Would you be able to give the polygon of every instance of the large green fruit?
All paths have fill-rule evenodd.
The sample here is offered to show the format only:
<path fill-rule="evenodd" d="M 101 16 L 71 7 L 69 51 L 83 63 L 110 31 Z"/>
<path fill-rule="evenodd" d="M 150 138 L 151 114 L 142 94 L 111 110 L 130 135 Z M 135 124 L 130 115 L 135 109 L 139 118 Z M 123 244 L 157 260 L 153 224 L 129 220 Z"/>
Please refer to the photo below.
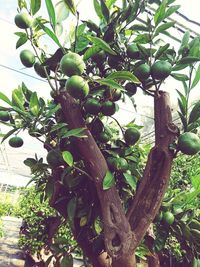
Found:
<path fill-rule="evenodd" d="M 9 141 L 9 145 L 12 147 L 17 148 L 22 146 L 23 144 L 24 143 L 22 138 L 20 137 L 15 136 L 15 137 L 10 138 Z"/>
<path fill-rule="evenodd" d="M 150 73 L 150 66 L 148 64 L 144 63 L 142 64 L 141 64 L 135 68 L 134 73 L 134 74 L 140 81 L 144 81 L 149 77 Z"/>
<path fill-rule="evenodd" d="M 54 168 L 57 167 L 58 167 L 64 163 L 61 152 L 59 152 L 61 151 L 57 149 L 53 149 L 49 151 L 46 158 L 47 162 L 50 166 Z"/>
<path fill-rule="evenodd" d="M 89 87 L 87 81 L 85 81 L 82 77 L 77 75 L 72 75 L 67 81 L 65 86 L 68 93 L 72 96 L 77 99 L 83 99 L 88 95 L 89 91 Z"/>
<path fill-rule="evenodd" d="M 199 137 L 195 134 L 191 132 L 186 132 L 182 134 L 181 134 L 179 138 L 178 139 L 178 147 L 182 153 L 186 154 L 187 155 L 193 155 L 199 152 L 200 150 L 200 141 Z"/>
<path fill-rule="evenodd" d="M 75 75 L 80 75 L 84 72 L 85 68 L 86 67 L 84 62 L 81 56 L 80 55 L 75 53 L 69 52 L 69 53 L 63 56 L 60 62 L 60 66 L 62 71 L 65 75 L 70 76 L 68 77 Z"/>
<path fill-rule="evenodd" d="M 37 61 L 34 65 L 34 69 L 35 71 L 40 77 L 45 78 L 46 78 L 45 67 L 43 66 L 38 62 Z M 50 69 L 49 71 L 48 67 L 46 67 L 47 74 L 49 75 L 50 73 Z"/>
<path fill-rule="evenodd" d="M 16 26 L 22 29 L 26 29 L 30 27 L 31 27 L 32 23 L 32 21 L 33 21 L 31 16 L 27 13 L 20 13 L 16 15 L 14 19 Z"/>
<path fill-rule="evenodd" d="M 116 111 L 116 106 L 114 102 L 110 101 L 107 101 L 102 104 L 102 108 L 101 110 L 103 115 L 108 116 L 112 116 Z"/>
<path fill-rule="evenodd" d="M 0 121 L 4 121 L 5 122 L 9 121 L 10 117 L 9 112 L 5 111 L 0 111 Z"/>
<path fill-rule="evenodd" d="M 134 59 L 139 59 L 140 57 L 140 52 L 136 44 L 134 43 L 132 44 L 127 47 L 127 54 L 129 58 Z"/>
<path fill-rule="evenodd" d="M 35 55 L 29 50 L 22 50 L 20 53 L 20 59 L 23 65 L 27 67 L 32 67 L 34 65 L 35 61 Z"/>
<path fill-rule="evenodd" d="M 172 225 L 174 221 L 174 219 L 175 219 L 173 214 L 171 212 L 167 211 L 168 212 L 164 212 L 163 217 L 163 221 L 169 225 Z"/>
<path fill-rule="evenodd" d="M 154 79 L 158 80 L 162 80 L 168 77 L 170 74 L 172 70 L 172 65 L 167 61 L 161 60 L 156 62 L 152 65 L 151 70 L 151 75 Z"/>
<path fill-rule="evenodd" d="M 140 133 L 136 128 L 132 127 L 130 128 L 129 128 L 125 131 L 124 136 L 125 141 L 127 145 L 133 145 L 138 141 L 140 137 Z"/>
<path fill-rule="evenodd" d="M 133 83 L 130 82 L 125 85 L 126 94 L 129 96 L 134 96 L 132 95 L 136 94 L 137 90 L 137 85 Z"/>
<path fill-rule="evenodd" d="M 100 102 L 96 99 L 92 98 L 88 98 L 85 103 L 84 106 L 85 111 L 90 114 L 95 115 L 96 115 L 100 112 L 101 106 Z"/>

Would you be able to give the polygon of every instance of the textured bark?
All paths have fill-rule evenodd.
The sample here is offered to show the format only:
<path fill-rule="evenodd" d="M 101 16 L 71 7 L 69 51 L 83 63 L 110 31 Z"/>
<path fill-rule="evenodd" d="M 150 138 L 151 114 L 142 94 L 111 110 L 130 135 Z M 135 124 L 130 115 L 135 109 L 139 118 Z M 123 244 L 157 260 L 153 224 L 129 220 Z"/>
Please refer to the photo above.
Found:
<path fill-rule="evenodd" d="M 171 113 L 168 93 L 160 91 L 157 94 L 154 99 L 155 117 L 155 144 L 154 148 L 150 151 L 144 172 L 144 173 L 137 191 L 129 210 L 127 214 L 127 218 L 128 218 L 136 238 L 133 244 L 133 250 L 137 247 L 143 238 L 150 224 L 153 220 L 160 207 L 163 198 L 168 185 L 168 182 L 170 177 L 172 161 L 173 161 L 174 153 L 169 149 L 169 145 L 174 142 L 176 138 L 178 133 L 178 129 L 172 122 L 172 118 Z"/>
<path fill-rule="evenodd" d="M 154 251 L 154 247 L 153 249 L 155 237 L 153 229 L 153 224 L 151 224 L 147 231 L 147 232 L 145 236 L 145 244 L 146 244 L 148 248 L 151 253 L 150 255 L 147 255 L 147 259 L 148 267 L 161 267 L 160 264 L 160 262 L 158 254 L 155 252 Z"/>
<path fill-rule="evenodd" d="M 106 250 L 111 257 L 118 258 L 129 254 L 134 237 L 131 230 L 130 225 L 125 215 L 118 192 L 114 186 L 108 190 L 103 190 L 102 183 L 103 185 L 103 180 L 108 169 L 106 161 L 90 132 L 87 128 L 84 120 L 81 113 L 79 104 L 69 95 L 65 92 L 61 92 L 59 96 L 58 95 L 57 100 L 61 105 L 63 114 L 68 125 L 70 129 L 81 128 L 85 128 L 84 134 L 88 137 L 84 138 L 77 138 L 76 146 L 78 149 L 87 167 L 88 173 L 92 176 L 94 181 L 101 206 L 102 214 L 104 225 L 105 244 Z M 117 239 L 119 244 L 115 245 L 113 241 Z"/>
<path fill-rule="evenodd" d="M 126 257 L 123 257 L 119 259 L 113 260 L 112 267 L 136 267 L 136 260 L 134 252 L 133 254 Z"/>

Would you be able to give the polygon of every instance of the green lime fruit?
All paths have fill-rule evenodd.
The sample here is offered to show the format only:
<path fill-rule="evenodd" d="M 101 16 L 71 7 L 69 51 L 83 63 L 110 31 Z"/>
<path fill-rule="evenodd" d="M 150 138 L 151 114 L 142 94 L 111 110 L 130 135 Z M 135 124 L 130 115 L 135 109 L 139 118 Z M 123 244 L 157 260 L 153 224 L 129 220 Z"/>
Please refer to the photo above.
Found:
<path fill-rule="evenodd" d="M 85 111 L 90 114 L 95 115 L 96 115 L 100 112 L 101 106 L 100 102 L 96 99 L 92 98 L 88 98 L 85 103 L 84 106 Z"/>
<path fill-rule="evenodd" d="M 142 64 L 141 64 L 135 68 L 134 73 L 135 76 L 141 81 L 145 81 L 150 75 L 150 66 L 148 64 L 144 63 Z"/>
<path fill-rule="evenodd" d="M 140 137 L 140 133 L 136 128 L 132 127 L 130 128 L 129 128 L 125 131 L 124 136 L 125 141 L 127 145 L 133 145 L 138 141 Z"/>
<path fill-rule="evenodd" d="M 35 71 L 40 77 L 44 78 L 48 77 L 46 76 L 45 67 L 43 66 L 38 62 L 36 62 L 34 65 L 34 69 Z M 48 67 L 46 67 L 47 74 L 49 75 L 50 73 L 50 71 Z"/>
<path fill-rule="evenodd" d="M 103 115 L 108 116 L 112 116 L 116 111 L 116 106 L 114 102 L 110 101 L 107 101 L 102 104 L 102 108 L 101 110 Z"/>
<path fill-rule="evenodd" d="M 35 55 L 29 50 L 22 50 L 20 53 L 20 59 L 22 63 L 24 66 L 29 68 L 33 66 L 35 62 Z"/>
<path fill-rule="evenodd" d="M 128 96 L 132 96 L 136 94 L 137 90 L 137 85 L 133 83 L 130 82 L 126 84 L 125 87 L 126 93 Z"/>
<path fill-rule="evenodd" d="M 172 65 L 167 61 L 161 60 L 156 62 L 152 65 L 151 70 L 151 75 L 154 79 L 159 80 L 163 80 L 169 76 L 172 70 Z"/>
<path fill-rule="evenodd" d="M 139 59 L 140 57 L 140 52 L 136 44 L 134 43 L 130 45 L 128 45 L 127 50 L 127 56 L 132 59 Z"/>
<path fill-rule="evenodd" d="M 86 66 L 82 58 L 79 54 L 70 52 L 69 53 L 63 56 L 60 62 L 60 66 L 62 71 L 65 75 L 70 76 L 68 77 L 75 75 L 81 75 L 84 71 Z"/>
<path fill-rule="evenodd" d="M 164 212 L 163 217 L 163 221 L 169 225 L 172 225 L 174 221 L 174 219 L 175 219 L 173 214 L 171 212 L 167 211 L 168 212 Z"/>
<path fill-rule="evenodd" d="M 20 13 L 16 15 L 14 19 L 16 26 L 22 29 L 26 29 L 31 27 L 32 23 L 32 21 L 33 21 L 31 16 L 27 13 Z"/>
<path fill-rule="evenodd" d="M 97 136 L 98 141 L 102 143 L 108 143 L 106 142 L 110 141 L 111 137 L 106 131 L 101 131 L 103 132 L 100 132 Z"/>
<path fill-rule="evenodd" d="M 60 151 L 61 150 L 55 149 L 53 149 L 49 151 L 46 158 L 47 162 L 51 167 L 55 168 L 56 167 L 60 167 L 58 166 L 63 165 L 64 162 L 63 161 L 62 155 Z"/>
<path fill-rule="evenodd" d="M 6 122 L 9 121 L 10 117 L 9 112 L 5 111 L 0 111 L 0 121 Z"/>
<path fill-rule="evenodd" d="M 110 169 L 114 171 L 122 171 L 122 172 L 127 170 L 128 168 L 128 163 L 126 159 L 119 157 L 120 158 L 112 157 L 108 157 L 107 159 L 107 163 Z"/>
<path fill-rule="evenodd" d="M 10 138 L 9 141 L 9 145 L 12 147 L 17 148 L 22 146 L 23 144 L 24 143 L 22 138 L 20 137 L 15 136 L 15 137 Z"/>
<path fill-rule="evenodd" d="M 195 134 L 191 132 L 186 132 L 182 134 L 181 134 L 178 139 L 178 147 L 182 153 L 186 154 L 187 155 L 194 155 L 200 151 L 200 138 Z"/>
<path fill-rule="evenodd" d="M 88 95 L 89 91 L 89 87 L 87 81 L 85 81 L 82 77 L 77 75 L 72 75 L 67 81 L 65 86 L 67 91 L 70 95 L 76 99 L 83 99 Z"/>
<path fill-rule="evenodd" d="M 111 100 L 115 102 L 121 99 L 122 94 L 120 90 L 118 89 L 106 89 L 104 93 L 104 95 L 106 98 Z"/>

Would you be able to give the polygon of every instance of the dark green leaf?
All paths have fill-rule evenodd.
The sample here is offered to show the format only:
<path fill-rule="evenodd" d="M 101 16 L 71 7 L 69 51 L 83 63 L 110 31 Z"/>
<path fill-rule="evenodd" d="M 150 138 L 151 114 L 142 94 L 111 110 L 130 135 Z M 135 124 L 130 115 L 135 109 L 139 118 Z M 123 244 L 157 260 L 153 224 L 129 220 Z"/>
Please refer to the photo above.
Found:
<path fill-rule="evenodd" d="M 98 35 L 100 35 L 101 31 L 99 27 L 93 22 L 89 20 L 87 21 L 83 20 L 83 21 L 91 31 L 93 31 Z"/>
<path fill-rule="evenodd" d="M 72 255 L 66 255 L 62 258 L 61 262 L 60 267 L 73 267 L 73 259 Z"/>
<path fill-rule="evenodd" d="M 27 42 L 28 39 L 27 36 L 22 36 L 24 37 L 20 37 L 17 42 L 16 45 L 16 50 L 18 48 Z"/>
<path fill-rule="evenodd" d="M 189 80 L 189 77 L 187 75 L 183 74 L 175 73 L 171 73 L 170 75 L 177 80 L 181 81 L 185 81 Z"/>
<path fill-rule="evenodd" d="M 135 176 L 134 178 L 131 174 L 127 173 L 123 173 L 123 177 L 124 176 L 126 181 L 130 186 L 132 190 L 136 190 L 136 183 L 137 185 L 136 181 Z"/>
<path fill-rule="evenodd" d="M 136 24 L 132 25 L 129 29 L 129 30 L 138 31 L 142 31 L 149 32 L 149 28 L 147 26 L 140 24 Z"/>
<path fill-rule="evenodd" d="M 73 166 L 73 158 L 72 154 L 68 151 L 64 151 L 63 153 L 62 151 L 62 156 L 65 162 L 71 167 Z"/>
<path fill-rule="evenodd" d="M 188 45 L 190 38 L 190 32 L 188 31 L 186 31 L 183 36 L 181 43 L 181 47 L 183 47 L 187 45 Z"/>
<path fill-rule="evenodd" d="M 35 15 L 39 10 L 41 6 L 41 0 L 31 0 L 31 9 L 32 15 Z"/>
<path fill-rule="evenodd" d="M 111 188 L 113 185 L 114 187 L 115 181 L 113 174 L 109 171 L 107 171 L 105 176 L 103 180 L 103 190 L 107 190 Z"/>
<path fill-rule="evenodd" d="M 45 0 L 46 5 L 49 16 L 50 21 L 53 29 L 55 32 L 56 20 L 56 19 L 54 7 L 51 0 Z"/>
<path fill-rule="evenodd" d="M 141 34 L 139 35 L 133 40 L 137 43 L 146 44 L 150 42 L 151 41 L 150 38 L 149 34 Z"/>
<path fill-rule="evenodd" d="M 127 18 L 131 15 L 132 5 L 129 4 L 127 8 L 126 6 L 125 10 L 124 8 L 121 14 L 120 21 L 122 23 L 127 20 Z"/>
<path fill-rule="evenodd" d="M 53 132 L 61 129 L 67 126 L 67 124 L 65 123 L 57 123 L 57 124 L 53 126 L 50 132 L 52 133 Z"/>
<path fill-rule="evenodd" d="M 25 110 L 24 107 L 24 102 L 25 102 L 23 93 L 21 87 L 18 88 L 13 90 L 12 93 L 12 102 L 13 106 L 15 106 L 21 110 L 23 111 Z"/>
<path fill-rule="evenodd" d="M 10 101 L 8 97 L 1 92 L 0 93 L 0 99 L 2 100 L 11 106 L 12 106 L 12 102 Z"/>
<path fill-rule="evenodd" d="M 74 198 L 70 199 L 69 203 L 68 201 L 67 210 L 68 218 L 71 223 L 73 223 L 74 218 L 75 216 L 77 204 L 77 200 L 75 196 Z"/>
<path fill-rule="evenodd" d="M 130 3 L 131 7 L 131 12 L 129 13 L 131 13 L 129 17 L 127 17 L 127 23 L 132 23 L 130 22 L 134 21 L 137 16 L 137 13 L 139 9 L 140 5 L 139 1 L 134 1 L 134 3 Z"/>
<path fill-rule="evenodd" d="M 48 28 L 38 20 L 37 21 L 37 22 L 41 29 L 43 29 L 43 31 L 57 44 L 61 49 L 62 47 L 62 46 L 59 41 L 56 35 Z"/>
<path fill-rule="evenodd" d="M 165 14 L 165 18 L 169 17 L 171 15 L 177 11 L 181 6 L 179 5 L 175 5 L 170 7 L 166 10 Z"/>
<path fill-rule="evenodd" d="M 114 5 L 117 0 L 106 0 L 106 4 L 109 10 L 113 5 Z"/>
<path fill-rule="evenodd" d="M 155 59 L 157 59 L 161 57 L 165 51 L 169 48 L 170 44 L 169 43 L 163 46 L 160 46 L 155 55 Z"/>
<path fill-rule="evenodd" d="M 189 44 L 189 56 L 200 57 L 200 39 L 199 37 L 195 37 Z"/>
<path fill-rule="evenodd" d="M 103 14 L 102 13 L 100 4 L 98 0 L 93 0 L 94 8 L 97 15 L 100 19 L 101 21 L 103 18 Z"/>
<path fill-rule="evenodd" d="M 194 106 L 190 113 L 189 118 L 189 122 L 188 122 L 189 124 L 194 122 L 200 118 L 200 101 L 198 101 Z"/>
<path fill-rule="evenodd" d="M 183 69 L 189 66 L 187 65 L 189 64 L 175 64 L 177 65 L 173 66 L 172 70 L 174 71 L 178 71 Z"/>
<path fill-rule="evenodd" d="M 64 0 L 64 1 L 66 5 L 73 15 L 77 14 L 76 13 L 76 8 L 74 2 L 74 0 Z"/>
<path fill-rule="evenodd" d="M 88 36 L 87 38 L 93 43 L 100 48 L 105 51 L 109 53 L 109 54 L 116 55 L 116 51 L 115 53 L 111 48 L 110 45 L 106 43 L 106 42 L 101 39 L 97 37 Z"/>
<path fill-rule="evenodd" d="M 97 46 L 91 46 L 93 47 L 89 47 L 84 54 L 83 59 L 85 61 L 86 61 L 90 58 L 96 54 L 100 51 L 101 51 L 101 48 Z"/>
<path fill-rule="evenodd" d="M 46 114 L 46 118 L 48 118 L 52 116 L 54 114 L 59 110 L 60 110 L 60 104 L 57 105 L 49 110 L 50 111 Z"/>
<path fill-rule="evenodd" d="M 77 128 L 75 129 L 69 130 L 67 133 L 62 136 L 62 138 L 65 138 L 73 136 L 76 137 L 83 138 L 88 136 L 85 134 L 85 128 Z"/>
<path fill-rule="evenodd" d="M 146 59 L 149 57 L 150 57 L 150 50 L 139 44 L 137 44 L 137 46 L 142 56 Z"/>
<path fill-rule="evenodd" d="M 191 89 L 192 89 L 197 85 L 200 80 L 200 65 L 199 63 L 198 69 L 196 71 L 194 79 L 193 78 Z"/>
<path fill-rule="evenodd" d="M 130 72 L 128 71 L 117 71 L 115 72 L 114 72 L 109 75 L 108 75 L 106 79 L 110 79 L 125 80 L 125 81 L 128 80 L 134 82 L 132 83 L 136 83 L 139 84 L 140 82 L 137 77 Z"/>
<path fill-rule="evenodd" d="M 109 22 L 110 14 L 109 10 L 104 1 L 105 0 L 100 0 L 101 4 L 101 10 L 105 20 L 107 23 Z"/>
<path fill-rule="evenodd" d="M 6 133 L 1 141 L 2 144 L 9 136 L 10 136 L 19 129 L 15 128 L 11 130 L 7 133 Z"/>
<path fill-rule="evenodd" d="M 178 99 L 178 105 L 183 116 L 187 115 L 186 114 L 186 110 L 187 112 L 185 105 L 184 107 L 184 103 L 180 101 L 182 100 Z"/>
<path fill-rule="evenodd" d="M 31 96 L 29 106 L 30 110 L 33 115 L 38 116 L 40 109 L 40 105 L 38 100 L 37 93 L 35 92 L 33 92 Z"/>
<path fill-rule="evenodd" d="M 161 22 L 164 20 L 166 12 L 167 0 L 163 0 L 161 4 L 157 10 L 156 11 L 154 15 L 154 21 L 156 26 Z"/>
<path fill-rule="evenodd" d="M 181 59 L 176 63 L 179 64 L 188 64 L 189 65 L 197 62 L 200 61 L 200 58 L 196 57 L 195 57 L 187 56 L 189 57 L 185 57 Z"/>
<path fill-rule="evenodd" d="M 183 126 L 184 132 L 187 130 L 187 118 L 186 120 L 185 116 L 181 115 L 183 114 L 178 111 L 179 116 L 181 120 Z"/>
<path fill-rule="evenodd" d="M 99 79 L 95 81 L 103 85 L 106 85 L 112 88 L 122 90 L 120 91 L 125 91 L 123 87 L 113 80 L 111 79 Z"/>
<path fill-rule="evenodd" d="M 160 33 L 161 33 L 166 30 L 172 27 L 173 25 L 174 27 L 175 22 L 167 22 L 169 23 L 165 23 L 156 28 L 154 36 L 155 34 L 155 36 L 158 35 Z"/>

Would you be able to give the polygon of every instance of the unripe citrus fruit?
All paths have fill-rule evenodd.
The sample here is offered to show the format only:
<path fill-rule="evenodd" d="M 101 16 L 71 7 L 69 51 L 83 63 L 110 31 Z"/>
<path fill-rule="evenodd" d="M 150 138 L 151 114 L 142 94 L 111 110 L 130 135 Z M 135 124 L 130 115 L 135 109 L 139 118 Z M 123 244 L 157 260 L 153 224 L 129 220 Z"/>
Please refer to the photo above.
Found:
<path fill-rule="evenodd" d="M 114 102 L 110 101 L 107 101 L 103 103 L 102 106 L 102 110 L 101 108 L 102 113 L 106 116 L 112 116 L 116 111 L 116 106 Z"/>
<path fill-rule="evenodd" d="M 200 150 L 200 138 L 195 134 L 191 132 L 186 132 L 182 134 L 181 134 L 178 140 L 178 147 L 182 153 L 186 154 L 187 155 L 193 155 L 199 152 Z"/>
<path fill-rule="evenodd" d="M 16 26 L 17 26 L 22 29 L 26 29 L 30 27 L 31 27 L 32 21 L 32 17 L 27 13 L 19 13 L 21 14 L 17 14 L 14 19 Z"/>
<path fill-rule="evenodd" d="M 134 73 L 135 77 L 136 75 L 137 77 L 140 81 L 144 81 L 145 80 L 149 77 L 150 73 L 150 66 L 148 64 L 144 63 L 142 64 L 141 64 L 135 68 Z"/>
<path fill-rule="evenodd" d="M 47 155 L 46 159 L 49 165 L 54 168 L 54 167 L 58 167 L 64 163 L 63 160 L 61 153 L 58 149 L 53 149 L 49 151 Z"/>
<path fill-rule="evenodd" d="M 174 220 L 175 219 L 173 214 L 171 212 L 167 211 L 168 212 L 164 212 L 163 217 L 163 221 L 170 225 L 173 224 Z"/>
<path fill-rule="evenodd" d="M 151 70 L 151 75 L 154 79 L 161 80 L 162 80 L 168 77 L 170 74 L 172 70 L 172 65 L 167 61 L 161 60 L 156 62 L 152 65 Z"/>
<path fill-rule="evenodd" d="M 22 138 L 20 137 L 15 136 L 15 137 L 10 138 L 9 141 L 9 145 L 12 147 L 17 148 L 22 146 L 23 144 L 24 143 Z"/>
<path fill-rule="evenodd" d="M 81 77 L 77 75 L 73 75 L 67 80 L 66 85 L 66 89 L 68 93 L 72 96 L 77 99 L 83 99 L 88 95 L 89 91 L 89 87 L 87 82 Z"/>
<path fill-rule="evenodd" d="M 132 127 L 130 128 L 129 128 L 125 131 L 124 138 L 127 145 L 133 145 L 138 141 L 140 137 L 140 133 L 136 128 Z"/>
<path fill-rule="evenodd" d="M 34 69 L 35 71 L 40 77 L 45 78 L 46 78 L 45 67 L 43 66 L 38 62 L 37 61 L 34 65 Z M 50 70 L 46 67 L 47 74 L 49 75 L 50 74 Z"/>
<path fill-rule="evenodd" d="M 63 56 L 60 62 L 60 66 L 62 71 L 65 75 L 69 76 L 69 77 L 73 75 L 81 75 L 84 71 L 85 67 L 86 67 L 84 62 L 82 58 L 79 54 L 70 52 L 69 53 Z"/>
<path fill-rule="evenodd" d="M 110 169 L 114 171 L 126 171 L 128 168 L 128 164 L 126 160 L 126 159 L 119 157 L 121 158 L 113 157 L 108 157 L 107 159 L 107 163 Z"/>
<path fill-rule="evenodd" d="M 140 57 L 140 52 L 136 44 L 134 43 L 132 44 L 127 47 L 127 54 L 129 58 L 134 59 L 139 59 Z"/>
<path fill-rule="evenodd" d="M 4 111 L 0 111 L 0 121 L 4 121 L 5 122 L 9 121 L 10 118 L 9 113 L 10 112 Z"/>
<path fill-rule="evenodd" d="M 22 50 L 20 53 L 20 59 L 23 65 L 27 67 L 32 67 L 34 65 L 35 61 L 35 55 L 29 50 Z"/>
<path fill-rule="evenodd" d="M 84 106 L 86 112 L 93 115 L 97 115 L 100 111 L 101 107 L 101 105 L 97 99 L 92 98 L 88 98 L 85 103 Z"/>
<path fill-rule="evenodd" d="M 137 90 L 137 88 L 136 84 L 130 82 L 126 84 L 125 87 L 126 92 L 127 90 L 127 95 L 132 96 L 135 94 L 136 94 Z"/>
<path fill-rule="evenodd" d="M 105 131 L 101 132 L 100 132 L 97 137 L 98 141 L 102 143 L 107 143 L 111 138 L 111 136 Z"/>

